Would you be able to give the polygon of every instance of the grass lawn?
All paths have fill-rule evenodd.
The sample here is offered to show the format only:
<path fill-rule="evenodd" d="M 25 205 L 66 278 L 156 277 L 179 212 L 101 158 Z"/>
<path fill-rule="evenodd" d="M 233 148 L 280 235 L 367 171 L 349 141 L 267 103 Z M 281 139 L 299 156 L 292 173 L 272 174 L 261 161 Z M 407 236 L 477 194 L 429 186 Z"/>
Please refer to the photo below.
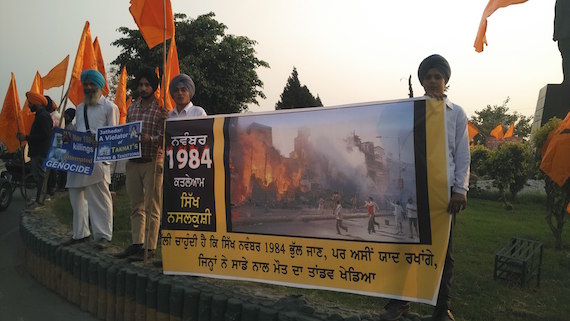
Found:
<path fill-rule="evenodd" d="M 554 250 L 554 239 L 544 219 L 545 213 L 544 198 L 537 196 L 524 196 L 511 212 L 504 210 L 501 202 L 474 198 L 469 199 L 468 209 L 458 215 L 456 228 L 454 232 L 455 270 L 453 292 L 453 310 L 458 321 L 561 321 L 570 319 L 570 253 L 566 250 L 560 251 Z M 535 287 L 536 282 L 531 281 L 530 287 L 522 288 L 517 284 L 493 279 L 494 260 L 495 254 L 512 237 L 517 237 L 536 240 L 544 243 L 543 261 L 540 288 Z M 327 291 L 301 289 L 247 282 L 231 281 L 211 279 L 211 282 L 224 286 L 241 287 L 248 291 L 276 297 L 294 294 L 302 294 L 308 301 L 321 308 L 330 311 L 337 311 L 342 315 L 353 313 L 373 315 L 381 311 L 386 299 Z M 124 188 L 117 192 L 115 199 L 115 216 L 113 245 L 123 248 L 130 243 L 129 203 Z M 71 211 L 67 197 L 59 197 L 52 205 L 53 211 L 64 225 L 71 226 Z M 432 306 L 421 304 L 413 304 L 411 309 L 421 314 L 431 314 Z M 564 236 L 567 240 L 569 234 L 565 232 Z"/>

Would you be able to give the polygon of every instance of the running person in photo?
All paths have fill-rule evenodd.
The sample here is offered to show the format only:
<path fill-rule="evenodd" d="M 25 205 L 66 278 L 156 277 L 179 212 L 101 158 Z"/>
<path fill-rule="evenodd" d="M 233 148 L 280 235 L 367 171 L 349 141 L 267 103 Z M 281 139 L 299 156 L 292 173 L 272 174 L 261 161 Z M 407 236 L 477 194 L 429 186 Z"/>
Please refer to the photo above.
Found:
<path fill-rule="evenodd" d="M 377 204 L 374 201 L 372 197 L 368 197 L 368 198 L 365 202 L 365 207 L 367 208 L 367 212 L 369 217 L 368 224 L 368 233 L 370 234 L 375 232 L 375 226 L 379 226 L 377 227 L 380 228 L 380 224 L 375 221 L 375 211 L 379 209 Z"/>
<path fill-rule="evenodd" d="M 407 216 L 409 220 L 410 236 L 413 240 L 415 234 L 418 238 L 419 237 L 418 224 L 418 219 L 417 208 L 416 204 L 413 203 L 413 199 L 409 198 L 406 206 Z"/>
<path fill-rule="evenodd" d="M 341 234 L 340 232 L 340 228 L 344 229 L 346 233 L 347 231 L 348 233 L 348 229 L 343 223 L 342 207 L 340 201 L 341 200 L 337 200 L 334 209 L 334 214 L 336 217 L 336 226 L 337 234 Z"/>

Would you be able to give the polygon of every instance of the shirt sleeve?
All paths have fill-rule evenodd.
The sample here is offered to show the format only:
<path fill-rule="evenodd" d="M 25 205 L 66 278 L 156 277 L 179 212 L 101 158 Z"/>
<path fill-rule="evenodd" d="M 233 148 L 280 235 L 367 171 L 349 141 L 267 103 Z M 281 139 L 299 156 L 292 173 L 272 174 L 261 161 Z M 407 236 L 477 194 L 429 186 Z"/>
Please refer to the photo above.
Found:
<path fill-rule="evenodd" d="M 108 113 L 107 114 L 107 122 L 108 126 L 115 126 L 119 124 L 119 120 L 120 114 L 118 107 L 113 103 L 109 101 L 110 109 Z"/>
<path fill-rule="evenodd" d="M 467 124 L 467 117 L 464 111 L 460 107 L 456 106 L 458 110 L 456 121 L 455 134 L 455 168 L 454 177 L 453 192 L 459 193 L 466 195 L 469 186 L 470 166 L 470 155 L 469 140 Z"/>

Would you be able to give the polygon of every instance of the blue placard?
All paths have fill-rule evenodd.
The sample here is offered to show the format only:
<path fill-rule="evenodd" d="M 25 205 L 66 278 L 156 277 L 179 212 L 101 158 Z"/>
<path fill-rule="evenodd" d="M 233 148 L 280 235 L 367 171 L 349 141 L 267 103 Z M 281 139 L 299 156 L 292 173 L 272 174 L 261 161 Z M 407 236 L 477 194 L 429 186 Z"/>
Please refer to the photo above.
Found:
<path fill-rule="evenodd" d="M 47 156 L 44 165 L 47 168 L 87 175 L 91 175 L 93 170 L 93 161 L 95 149 L 93 135 L 89 132 L 81 132 L 68 130 L 60 128 L 54 128 L 51 145 Z"/>
<path fill-rule="evenodd" d="M 137 121 L 118 126 L 102 127 L 97 130 L 97 139 L 98 143 L 97 150 L 95 157 L 95 162 L 108 161 L 115 161 L 124 159 L 139 158 L 141 157 L 140 135 L 142 125 L 142 121 Z"/>

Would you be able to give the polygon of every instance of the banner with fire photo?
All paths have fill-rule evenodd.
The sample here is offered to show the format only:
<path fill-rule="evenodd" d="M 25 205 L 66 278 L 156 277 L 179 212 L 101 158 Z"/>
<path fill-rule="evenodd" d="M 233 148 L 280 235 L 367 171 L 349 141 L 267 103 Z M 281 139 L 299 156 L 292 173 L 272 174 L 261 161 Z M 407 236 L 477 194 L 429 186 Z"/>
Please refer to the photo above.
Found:
<path fill-rule="evenodd" d="M 219 115 L 187 120 L 170 120 L 166 121 L 163 207 L 161 241 L 164 273 L 252 281 L 306 288 L 331 290 L 435 304 L 444 262 L 450 226 L 450 216 L 446 211 L 449 195 L 447 181 L 446 134 L 443 102 L 420 98 L 332 107 L 299 109 L 262 113 Z"/>

